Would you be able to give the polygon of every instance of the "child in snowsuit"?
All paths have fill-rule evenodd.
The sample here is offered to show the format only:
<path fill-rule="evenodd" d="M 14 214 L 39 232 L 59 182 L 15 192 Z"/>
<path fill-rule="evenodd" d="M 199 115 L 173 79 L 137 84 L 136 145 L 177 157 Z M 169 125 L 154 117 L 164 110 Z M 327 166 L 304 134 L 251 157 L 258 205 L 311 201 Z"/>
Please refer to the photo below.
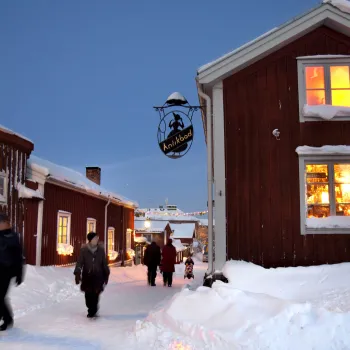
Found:
<path fill-rule="evenodd" d="M 193 278 L 194 278 L 193 271 L 194 262 L 191 256 L 191 255 L 186 259 L 185 264 L 185 269 L 184 280 L 187 276 L 188 279 Z"/>

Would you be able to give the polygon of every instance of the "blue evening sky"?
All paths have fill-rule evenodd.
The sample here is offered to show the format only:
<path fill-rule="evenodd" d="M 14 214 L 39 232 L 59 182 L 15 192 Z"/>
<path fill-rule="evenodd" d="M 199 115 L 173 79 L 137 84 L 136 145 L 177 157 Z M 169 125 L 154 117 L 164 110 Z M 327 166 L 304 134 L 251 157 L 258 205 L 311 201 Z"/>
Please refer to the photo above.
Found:
<path fill-rule="evenodd" d="M 195 81 L 197 68 L 318 4 L 319 0 L 255 0 L 245 1 L 223 0 L 179 0 L 175 1 L 153 0 L 122 1 L 118 0 L 1 0 L 0 5 L 0 123 L 34 140 L 36 155 L 83 172 L 85 166 L 100 166 L 102 170 L 102 186 L 138 200 L 142 207 L 157 206 L 169 198 L 169 204 L 176 204 L 185 211 L 205 210 L 207 201 L 206 178 L 206 151 L 200 114 L 194 116 L 195 139 L 189 153 L 181 159 L 173 160 L 164 156 L 159 149 L 156 136 L 159 117 L 152 107 L 163 103 L 171 92 L 180 91 L 193 105 L 198 103 Z"/>

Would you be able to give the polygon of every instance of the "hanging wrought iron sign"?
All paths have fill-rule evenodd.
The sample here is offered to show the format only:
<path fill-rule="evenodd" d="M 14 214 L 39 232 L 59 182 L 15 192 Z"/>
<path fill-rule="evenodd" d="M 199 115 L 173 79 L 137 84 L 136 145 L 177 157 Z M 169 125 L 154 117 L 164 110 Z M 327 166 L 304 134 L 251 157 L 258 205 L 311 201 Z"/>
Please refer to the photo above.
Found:
<path fill-rule="evenodd" d="M 194 136 L 194 130 L 192 122 L 193 113 L 202 107 L 200 106 L 191 106 L 181 94 L 176 92 L 170 95 L 164 105 L 160 107 L 154 107 L 155 110 L 159 112 L 160 120 L 158 126 L 157 138 L 160 149 L 164 154 L 170 158 L 175 159 L 183 157 L 191 148 Z"/>

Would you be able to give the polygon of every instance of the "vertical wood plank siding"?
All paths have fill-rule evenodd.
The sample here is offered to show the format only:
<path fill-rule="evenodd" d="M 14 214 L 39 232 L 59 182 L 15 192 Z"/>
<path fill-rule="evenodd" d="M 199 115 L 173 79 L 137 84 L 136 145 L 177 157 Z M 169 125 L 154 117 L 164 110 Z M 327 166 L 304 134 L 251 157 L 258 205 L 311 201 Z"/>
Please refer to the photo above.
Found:
<path fill-rule="evenodd" d="M 5 206 L 0 203 L 0 211 L 8 214 L 11 220 L 12 227 L 20 234 L 22 242 L 24 239 L 24 204 L 22 200 L 18 198 L 17 183 L 25 184 L 26 166 L 26 162 L 33 148 L 33 144 L 17 136 L 0 131 L 0 171 L 4 171 L 7 175 L 7 202 Z"/>
<path fill-rule="evenodd" d="M 329 122 L 325 121 L 304 123 L 299 123 L 297 64 L 296 56 L 331 54 L 350 55 L 350 39 L 326 27 L 321 27 L 265 58 L 224 80 L 225 139 L 226 159 L 227 239 L 228 259 L 241 259 L 268 267 L 306 265 L 350 261 L 350 235 L 300 235 L 300 228 L 298 156 L 295 151 L 296 147 L 303 145 L 313 146 L 350 144 L 350 122 Z M 277 128 L 281 131 L 280 141 L 276 140 L 271 131 Z"/>

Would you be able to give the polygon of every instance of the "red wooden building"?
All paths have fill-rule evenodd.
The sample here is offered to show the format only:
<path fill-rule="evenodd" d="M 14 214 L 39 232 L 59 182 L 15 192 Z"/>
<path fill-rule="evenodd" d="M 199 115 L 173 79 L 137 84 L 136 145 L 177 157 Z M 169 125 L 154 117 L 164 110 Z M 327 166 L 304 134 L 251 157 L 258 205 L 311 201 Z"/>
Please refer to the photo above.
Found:
<path fill-rule="evenodd" d="M 350 10 L 324 3 L 316 8 L 267 33 L 238 49 L 199 69 L 197 79 L 202 106 L 210 101 L 213 112 L 213 135 L 207 135 L 206 121 L 207 113 L 202 112 L 206 136 L 213 139 L 213 155 L 215 210 L 215 256 L 211 270 L 220 270 L 227 259 L 246 260 L 266 267 L 308 265 L 350 261 L 350 146 L 350 94 Z"/>
<path fill-rule="evenodd" d="M 25 245 L 28 263 L 39 265 L 62 265 L 75 263 L 82 244 L 86 243 L 86 236 L 89 231 L 96 231 L 105 245 L 111 263 L 126 259 L 126 250 L 132 246 L 134 223 L 134 208 L 137 207 L 137 203 L 117 194 L 108 191 L 100 186 L 101 169 L 96 167 L 86 169 L 86 176 L 75 171 L 52 163 L 32 155 L 28 162 L 27 178 L 32 182 L 32 187 L 38 189 L 45 199 L 37 203 L 27 203 L 27 221 L 25 235 Z"/>
<path fill-rule="evenodd" d="M 8 214 L 11 220 L 11 224 L 17 232 L 21 234 L 23 240 L 25 207 L 25 197 L 29 194 L 33 197 L 41 197 L 39 193 L 36 193 L 25 186 L 26 180 L 26 172 L 27 160 L 33 150 L 34 146 L 32 142 L 24 137 L 4 127 L 0 126 L 0 211 Z M 33 199 L 33 203 L 35 203 L 35 199 Z"/>

